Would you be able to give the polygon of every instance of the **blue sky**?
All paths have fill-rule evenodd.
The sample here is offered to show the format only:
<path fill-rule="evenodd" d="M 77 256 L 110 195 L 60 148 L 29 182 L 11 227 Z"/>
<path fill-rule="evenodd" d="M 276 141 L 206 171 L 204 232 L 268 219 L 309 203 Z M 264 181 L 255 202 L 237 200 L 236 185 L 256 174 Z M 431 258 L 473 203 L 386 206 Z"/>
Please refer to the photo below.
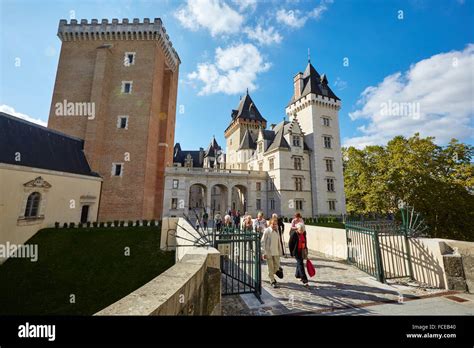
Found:
<path fill-rule="evenodd" d="M 473 144 L 474 86 L 474 2 L 457 0 L 368 1 L 364 0 L 272 1 L 239 0 L 153 1 L 52 1 L 0 0 L 1 42 L 0 110 L 16 114 L 20 117 L 47 122 L 61 44 L 56 35 L 59 19 L 161 18 L 182 61 L 178 97 L 178 109 L 175 139 L 186 149 L 206 147 L 214 134 L 220 144 L 224 144 L 224 130 L 229 124 L 231 109 L 236 108 L 247 87 L 260 112 L 271 124 L 281 121 L 285 115 L 285 107 L 292 96 L 294 75 L 306 67 L 308 48 L 311 53 L 311 61 L 319 73 L 326 73 L 331 87 L 343 102 L 340 117 L 341 137 L 344 145 L 364 146 L 368 144 L 383 144 L 397 134 L 409 136 L 418 131 L 424 136 L 435 136 L 439 144 L 444 144 L 452 137 Z M 382 105 L 413 105 L 406 114 L 399 112 L 384 113 Z"/>

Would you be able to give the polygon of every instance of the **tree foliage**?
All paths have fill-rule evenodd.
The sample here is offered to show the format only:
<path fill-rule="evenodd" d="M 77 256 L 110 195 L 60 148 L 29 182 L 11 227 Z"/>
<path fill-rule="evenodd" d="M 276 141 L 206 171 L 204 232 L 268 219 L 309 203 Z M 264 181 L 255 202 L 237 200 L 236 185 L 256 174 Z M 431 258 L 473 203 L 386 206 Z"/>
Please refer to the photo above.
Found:
<path fill-rule="evenodd" d="M 470 145 L 461 143 L 454 138 L 446 147 L 435 145 L 433 137 L 421 138 L 418 133 L 409 139 L 398 135 L 385 146 L 368 146 L 361 150 L 353 147 L 343 148 L 345 194 L 347 202 L 347 213 L 352 214 L 388 214 L 397 212 L 400 200 L 413 207 L 422 214 L 432 237 L 474 241 L 474 167 L 471 161 L 474 148 Z"/>

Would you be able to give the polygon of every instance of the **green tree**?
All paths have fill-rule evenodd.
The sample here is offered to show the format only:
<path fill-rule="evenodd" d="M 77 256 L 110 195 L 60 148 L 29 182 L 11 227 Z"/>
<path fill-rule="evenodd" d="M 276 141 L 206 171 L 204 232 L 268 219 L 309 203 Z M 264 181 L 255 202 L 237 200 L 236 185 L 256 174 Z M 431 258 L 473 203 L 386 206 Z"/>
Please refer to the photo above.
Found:
<path fill-rule="evenodd" d="M 343 149 L 345 190 L 347 202 L 347 211 L 351 214 L 367 214 L 371 213 L 384 214 L 397 212 L 399 202 L 402 201 L 412 206 L 422 214 L 432 237 L 474 240 L 473 224 L 474 220 L 474 167 L 472 163 L 473 147 L 469 145 L 460 143 L 454 139 L 445 147 L 436 146 L 432 137 L 422 138 L 417 134 L 410 138 L 398 136 L 389 141 L 386 146 L 368 146 L 361 150 L 351 147 Z"/>

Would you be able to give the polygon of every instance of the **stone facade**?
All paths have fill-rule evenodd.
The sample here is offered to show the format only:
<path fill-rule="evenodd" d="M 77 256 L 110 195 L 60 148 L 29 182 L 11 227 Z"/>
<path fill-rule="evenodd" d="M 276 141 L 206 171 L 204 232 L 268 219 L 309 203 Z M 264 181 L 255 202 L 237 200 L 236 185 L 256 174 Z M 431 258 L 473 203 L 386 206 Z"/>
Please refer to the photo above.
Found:
<path fill-rule="evenodd" d="M 170 41 L 160 19 L 129 22 L 126 18 L 121 22 L 115 19 L 111 22 L 92 20 L 91 24 L 84 20 L 60 21 L 58 32 L 62 45 L 49 118 L 48 127 L 84 139 L 86 155 L 92 169 L 104 179 L 99 214 L 99 220 L 153 219 L 161 217 L 164 191 L 164 167 L 172 165 L 178 76 L 180 60 Z M 67 116 L 57 112 L 60 103 L 84 103 L 93 109 L 95 114 Z"/>
<path fill-rule="evenodd" d="M 171 191 L 165 196 L 164 214 L 179 215 L 193 209 L 201 211 L 205 208 L 220 212 L 234 210 L 247 211 L 253 215 L 262 210 L 267 216 L 273 213 L 289 217 L 299 212 L 305 217 L 324 215 L 340 215 L 345 213 L 345 199 L 343 182 L 342 159 L 339 129 L 338 113 L 341 104 L 339 99 L 330 89 L 325 75 L 320 76 L 309 62 L 304 73 L 298 73 L 294 79 L 294 94 L 286 110 L 289 120 L 284 120 L 278 124 L 273 124 L 267 129 L 267 122 L 248 93 L 241 99 L 236 109 L 231 111 L 231 122 L 224 132 L 226 140 L 226 155 L 222 154 L 217 166 L 210 166 L 203 160 L 209 151 L 182 151 L 178 143 L 175 147 L 174 165 L 178 167 L 189 167 L 185 170 L 177 169 L 167 170 L 166 189 Z M 246 175 L 247 182 L 241 185 L 242 189 L 226 194 L 234 187 L 239 187 L 239 173 Z M 172 189 L 173 182 L 177 185 L 179 180 L 179 188 Z M 188 156 L 188 161 L 184 160 L 182 156 Z M 214 138 L 211 144 L 217 145 Z"/>

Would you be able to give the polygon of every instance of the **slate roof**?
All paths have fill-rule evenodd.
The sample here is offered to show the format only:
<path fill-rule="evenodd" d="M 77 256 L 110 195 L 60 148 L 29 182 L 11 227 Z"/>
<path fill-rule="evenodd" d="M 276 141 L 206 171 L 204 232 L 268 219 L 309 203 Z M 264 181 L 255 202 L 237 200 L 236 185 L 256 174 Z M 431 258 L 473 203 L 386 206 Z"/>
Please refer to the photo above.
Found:
<path fill-rule="evenodd" d="M 214 136 L 206 151 L 205 152 L 204 157 L 216 157 L 217 152 L 221 151 L 222 150 L 220 146 L 218 144 L 215 138 Z"/>
<path fill-rule="evenodd" d="M 266 122 L 265 118 L 263 118 L 247 91 L 245 96 L 241 99 L 237 110 L 232 110 L 231 116 L 233 121 L 238 118 L 248 120 L 253 120 L 262 122 Z"/>
<path fill-rule="evenodd" d="M 183 166 L 185 165 L 185 161 L 188 154 L 192 156 L 191 157 L 193 161 L 193 167 L 203 167 L 203 162 L 199 159 L 201 159 L 200 153 L 201 155 L 201 150 L 191 150 L 193 151 L 186 150 L 182 150 L 180 144 L 176 143 L 174 147 L 173 162 L 174 163 L 179 163 Z"/>
<path fill-rule="evenodd" d="M 0 163 L 16 165 L 84 175 L 100 177 L 97 173 L 92 172 L 83 150 L 84 146 L 84 141 L 82 140 L 13 116 L 6 113 L 0 112 Z M 19 153 L 21 157 L 21 161 L 15 161 L 15 153 Z"/>
<path fill-rule="evenodd" d="M 288 143 L 284 137 L 284 127 L 280 127 L 278 131 L 275 133 L 273 141 L 267 149 L 266 151 L 271 151 L 276 149 L 283 148 L 290 149 L 290 147 Z"/>
<path fill-rule="evenodd" d="M 308 64 L 303 74 L 303 87 L 301 97 L 297 98 L 293 95 L 288 105 L 305 96 L 312 93 L 317 95 L 324 96 L 335 99 L 336 100 L 340 100 L 331 89 L 328 84 L 327 78 L 325 74 L 320 75 L 309 61 Z"/>
<path fill-rule="evenodd" d="M 248 129 L 245 132 L 241 142 L 240 141 L 239 149 L 237 150 L 256 149 L 256 145 L 255 141 L 251 135 L 251 134 Z"/>

